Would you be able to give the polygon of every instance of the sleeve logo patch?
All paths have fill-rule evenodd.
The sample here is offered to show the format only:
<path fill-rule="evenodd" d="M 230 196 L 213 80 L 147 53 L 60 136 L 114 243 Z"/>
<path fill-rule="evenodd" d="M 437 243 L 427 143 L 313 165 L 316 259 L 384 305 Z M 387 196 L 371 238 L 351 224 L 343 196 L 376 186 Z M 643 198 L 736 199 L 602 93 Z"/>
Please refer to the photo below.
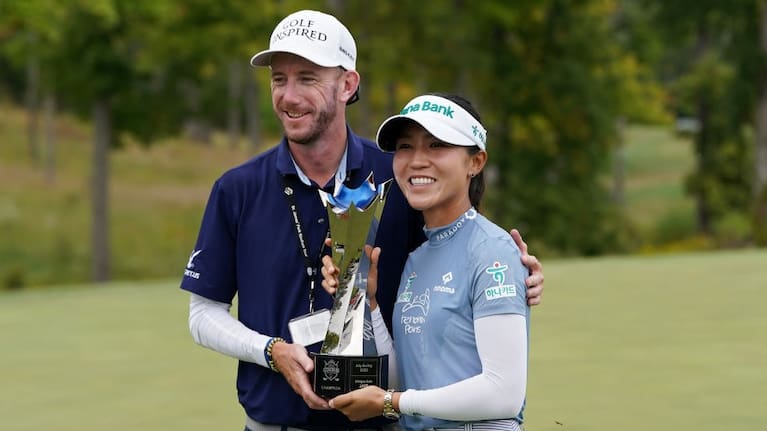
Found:
<path fill-rule="evenodd" d="M 202 251 L 202 249 L 198 250 L 195 250 L 191 253 L 187 264 L 184 273 L 185 276 L 190 277 L 196 279 L 200 279 L 200 273 L 192 270 L 195 267 L 194 260 Z"/>
<path fill-rule="evenodd" d="M 511 284 L 512 285 L 501 285 L 492 287 L 485 289 L 485 296 L 486 300 L 494 300 L 507 297 L 516 297 L 516 289 L 515 285 Z"/>
<path fill-rule="evenodd" d="M 494 281 L 498 283 L 498 285 L 485 289 L 485 296 L 486 300 L 494 300 L 507 297 L 516 297 L 516 288 L 514 284 L 510 284 L 508 285 L 504 284 L 505 278 L 505 272 L 508 270 L 508 266 L 496 261 L 491 267 L 486 268 L 485 272 L 491 275 Z"/>

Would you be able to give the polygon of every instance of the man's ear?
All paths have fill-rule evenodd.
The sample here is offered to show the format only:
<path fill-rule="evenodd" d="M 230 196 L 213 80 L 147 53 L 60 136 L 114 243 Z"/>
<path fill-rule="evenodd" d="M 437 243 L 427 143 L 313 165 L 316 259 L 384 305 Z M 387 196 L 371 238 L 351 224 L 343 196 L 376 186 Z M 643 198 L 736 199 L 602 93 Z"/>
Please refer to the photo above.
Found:
<path fill-rule="evenodd" d="M 339 95 L 339 96 L 345 104 L 351 99 L 357 90 L 359 86 L 360 82 L 360 76 L 358 72 L 352 70 L 344 71 L 343 89 Z"/>

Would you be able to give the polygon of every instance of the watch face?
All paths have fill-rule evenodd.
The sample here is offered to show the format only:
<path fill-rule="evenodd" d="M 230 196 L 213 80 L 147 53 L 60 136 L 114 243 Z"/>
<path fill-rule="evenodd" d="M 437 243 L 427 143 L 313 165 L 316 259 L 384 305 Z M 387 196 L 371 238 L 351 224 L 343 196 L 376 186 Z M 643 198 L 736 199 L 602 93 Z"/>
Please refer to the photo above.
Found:
<path fill-rule="evenodd" d="M 386 412 L 382 415 L 387 419 L 399 419 L 400 415 L 399 413 L 395 412 Z"/>

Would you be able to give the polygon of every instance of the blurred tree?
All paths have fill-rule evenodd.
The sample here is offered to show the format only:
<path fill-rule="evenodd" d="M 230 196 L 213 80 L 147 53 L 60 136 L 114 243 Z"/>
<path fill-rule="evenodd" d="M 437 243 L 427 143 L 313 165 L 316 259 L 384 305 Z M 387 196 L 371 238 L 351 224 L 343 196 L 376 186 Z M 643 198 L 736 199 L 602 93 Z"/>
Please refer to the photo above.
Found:
<path fill-rule="evenodd" d="M 88 1 L 71 1 L 59 23 L 61 34 L 68 35 L 56 45 L 51 67 L 57 78 L 57 83 L 67 104 L 77 112 L 92 119 L 94 130 L 91 182 L 92 226 L 91 236 L 92 250 L 92 276 L 95 281 L 108 280 L 110 275 L 109 217 L 108 213 L 109 147 L 118 144 L 122 134 L 129 133 L 146 141 L 163 130 L 162 117 L 154 109 L 146 109 L 158 101 L 158 92 L 153 85 L 153 75 L 138 67 L 141 48 L 145 45 L 144 30 L 152 25 L 161 9 L 153 2 L 133 2 L 126 0 L 110 0 Z"/>
<path fill-rule="evenodd" d="M 763 0 L 757 4 L 756 16 L 758 20 L 759 48 L 757 57 L 758 61 L 757 70 L 757 87 L 758 102 L 755 119 L 756 124 L 755 143 L 755 176 L 753 189 L 754 200 L 753 223 L 756 242 L 763 246 L 767 245 L 767 61 L 767 5 Z"/>
<path fill-rule="evenodd" d="M 473 34 L 479 38 L 472 42 L 494 55 L 477 55 L 468 61 L 473 67 L 473 85 L 480 90 L 488 124 L 491 160 L 497 167 L 497 182 L 491 197 L 493 217 L 508 226 L 518 226 L 534 239 L 542 239 L 546 249 L 579 254 L 598 254 L 626 247 L 619 228 L 623 222 L 619 212 L 611 203 L 608 190 L 602 179 L 608 172 L 611 150 L 615 142 L 617 119 L 641 111 L 641 105 L 656 106 L 658 101 L 642 95 L 652 93 L 642 82 L 636 63 L 612 37 L 614 29 L 610 19 L 616 12 L 615 1 L 516 1 L 513 6 L 500 2 L 486 2 L 475 8 Z"/>
<path fill-rule="evenodd" d="M 0 54 L 4 54 L 12 64 L 25 69 L 24 102 L 27 113 L 27 131 L 28 149 L 31 160 L 39 162 L 42 154 L 45 177 L 49 182 L 53 181 L 55 162 L 55 132 L 54 128 L 55 106 L 55 77 L 48 68 L 53 54 L 53 48 L 61 37 L 60 30 L 57 26 L 64 9 L 53 0 L 34 0 L 25 2 L 4 2 L 0 4 L 0 40 Z M 39 124 L 41 101 L 45 101 L 45 111 L 43 119 L 45 146 L 41 151 Z"/>
<path fill-rule="evenodd" d="M 212 2 L 204 0 L 182 0 L 172 3 L 166 3 L 157 25 L 146 30 L 149 42 L 146 48 L 144 69 L 154 69 L 158 79 L 168 91 L 168 98 L 178 102 L 166 105 L 172 111 L 169 121 L 174 124 L 183 123 L 191 136 L 207 142 L 212 126 L 228 129 L 230 143 L 238 142 L 244 118 L 250 143 L 255 149 L 260 143 L 263 117 L 259 105 L 261 101 L 259 92 L 262 87 L 249 63 L 250 55 L 268 45 L 268 37 L 277 18 L 277 4 L 266 0 L 255 1 L 233 0 L 225 2 Z"/>
<path fill-rule="evenodd" d="M 40 147 L 38 138 L 39 134 L 39 116 L 40 70 L 38 45 L 39 41 L 38 34 L 33 30 L 27 30 L 25 34 L 27 58 L 26 61 L 26 75 L 25 106 L 27 111 L 28 123 L 27 131 L 28 135 L 28 145 L 30 156 L 35 162 L 39 160 Z"/>
<path fill-rule="evenodd" d="M 645 4 L 666 44 L 665 76 L 674 92 L 676 109 L 694 114 L 700 125 L 694 136 L 696 169 L 688 178 L 687 189 L 696 199 L 698 229 L 704 233 L 718 235 L 717 228 L 724 220 L 736 217 L 747 219 L 758 190 L 758 169 L 752 159 L 759 151 L 762 126 L 758 118 L 757 97 L 761 96 L 760 75 L 765 68 L 765 57 L 760 46 L 760 35 L 763 1 L 753 0 L 725 3 L 714 0 L 665 2 L 645 0 Z M 745 132 L 755 126 L 755 139 Z"/>
<path fill-rule="evenodd" d="M 447 8 L 445 2 L 391 4 L 385 3 L 344 2 L 345 19 L 358 41 L 359 67 L 363 75 L 363 88 L 376 110 L 390 116 L 407 99 L 425 91 L 457 92 L 470 98 L 483 114 L 489 129 L 491 154 L 488 172 L 491 185 L 484 209 L 502 223 L 527 229 L 548 248 L 573 253 L 599 253 L 620 248 L 616 233 L 621 218 L 611 204 L 602 180 L 610 161 L 610 152 L 618 137 L 615 130 L 619 117 L 649 121 L 663 121 L 663 94 L 650 73 L 611 38 L 616 29 L 610 22 L 617 9 L 615 1 L 522 1 L 516 2 L 488 1 L 477 4 L 452 0 Z M 582 224 L 575 235 L 561 220 Z"/>
<path fill-rule="evenodd" d="M 652 67 L 657 61 L 662 52 L 661 40 L 655 34 L 651 21 L 638 0 L 624 0 L 619 2 L 611 16 L 613 38 L 625 54 L 614 64 L 617 69 L 615 75 L 627 77 L 616 82 L 620 94 L 618 98 L 619 114 L 616 130 L 616 137 L 613 149 L 613 170 L 612 199 L 617 204 L 622 206 L 625 202 L 624 188 L 625 184 L 625 164 L 626 158 L 624 140 L 625 126 L 629 123 L 667 124 L 670 119 L 665 107 L 666 93 L 657 80 Z"/>
<path fill-rule="evenodd" d="M 432 5 L 428 3 L 417 3 L 421 10 L 417 13 L 411 13 L 415 3 L 405 2 L 396 4 L 391 2 L 329 1 L 341 20 L 346 23 L 355 38 L 357 45 L 357 68 L 361 75 L 360 92 L 360 100 L 348 110 L 349 120 L 356 132 L 369 137 L 373 137 L 382 118 L 397 111 L 405 101 L 414 96 L 413 85 L 417 79 L 414 71 L 415 65 L 427 62 L 421 56 L 421 50 L 433 49 L 433 45 L 424 40 L 420 43 L 413 43 L 412 30 L 424 26 L 423 16 Z"/>

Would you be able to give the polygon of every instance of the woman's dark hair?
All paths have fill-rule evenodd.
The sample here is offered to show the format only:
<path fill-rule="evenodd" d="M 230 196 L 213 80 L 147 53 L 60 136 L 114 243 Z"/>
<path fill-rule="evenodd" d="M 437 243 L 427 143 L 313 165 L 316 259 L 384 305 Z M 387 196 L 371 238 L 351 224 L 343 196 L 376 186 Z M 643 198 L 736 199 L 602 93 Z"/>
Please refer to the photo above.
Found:
<path fill-rule="evenodd" d="M 471 178 L 469 188 L 469 196 L 471 204 L 475 209 L 479 210 L 481 200 L 485 190 L 484 170 L 480 170 L 475 176 Z M 477 120 L 481 123 L 480 115 L 474 106 L 465 98 L 455 94 L 434 92 L 436 93 L 428 93 L 431 95 L 447 99 L 455 103 L 465 110 Z M 482 150 L 477 146 L 466 147 L 470 155 L 473 155 Z"/>

